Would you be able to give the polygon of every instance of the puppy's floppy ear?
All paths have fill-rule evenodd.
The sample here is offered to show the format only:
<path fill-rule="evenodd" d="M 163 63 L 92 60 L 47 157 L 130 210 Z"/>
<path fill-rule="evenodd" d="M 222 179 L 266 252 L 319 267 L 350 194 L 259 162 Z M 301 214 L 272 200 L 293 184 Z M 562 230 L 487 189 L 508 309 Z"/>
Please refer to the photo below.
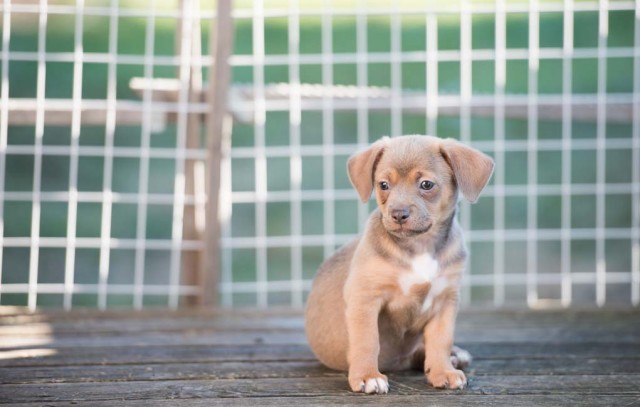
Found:
<path fill-rule="evenodd" d="M 365 203 L 369 200 L 373 187 L 373 173 L 375 165 L 381 156 L 388 139 L 387 137 L 377 141 L 365 150 L 353 154 L 349 159 L 347 165 L 349 178 L 352 184 L 358 193 L 362 202 Z"/>
<path fill-rule="evenodd" d="M 485 154 L 473 148 L 468 147 L 453 139 L 444 139 L 441 145 L 441 152 L 451 167 L 453 171 L 457 184 L 465 198 L 473 203 L 476 202 L 481 192 L 488 182 L 493 172 L 494 164 L 493 160 Z"/>

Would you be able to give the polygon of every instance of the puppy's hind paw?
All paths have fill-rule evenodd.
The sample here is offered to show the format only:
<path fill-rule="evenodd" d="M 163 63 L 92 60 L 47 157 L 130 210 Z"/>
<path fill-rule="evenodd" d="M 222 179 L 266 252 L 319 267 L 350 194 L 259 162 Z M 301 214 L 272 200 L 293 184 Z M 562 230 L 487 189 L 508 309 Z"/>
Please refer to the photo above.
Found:
<path fill-rule="evenodd" d="M 463 370 L 468 367 L 471 363 L 473 358 L 469 352 L 463 349 L 456 346 L 453 346 L 450 357 L 451 363 L 455 369 Z"/>
<path fill-rule="evenodd" d="M 388 380 L 386 376 L 379 373 L 378 375 L 366 378 L 352 379 L 349 380 L 352 391 L 357 392 L 362 392 L 368 394 L 384 394 L 388 393 L 389 389 Z"/>

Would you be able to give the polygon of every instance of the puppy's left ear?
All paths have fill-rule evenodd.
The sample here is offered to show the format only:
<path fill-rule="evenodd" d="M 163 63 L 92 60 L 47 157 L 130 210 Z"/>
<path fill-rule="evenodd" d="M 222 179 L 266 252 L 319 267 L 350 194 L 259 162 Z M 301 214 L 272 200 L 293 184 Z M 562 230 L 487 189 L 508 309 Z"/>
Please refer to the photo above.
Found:
<path fill-rule="evenodd" d="M 373 173 L 377 162 L 381 156 L 385 145 L 389 139 L 386 137 L 377 141 L 365 150 L 356 153 L 349 158 L 347 165 L 349 178 L 352 184 L 358 193 L 362 202 L 365 203 L 369 200 L 373 189 Z"/>
<path fill-rule="evenodd" d="M 494 167 L 494 162 L 490 157 L 476 149 L 468 147 L 453 139 L 444 139 L 441 145 L 441 152 L 452 168 L 457 184 L 465 198 L 474 204 L 492 175 Z"/>

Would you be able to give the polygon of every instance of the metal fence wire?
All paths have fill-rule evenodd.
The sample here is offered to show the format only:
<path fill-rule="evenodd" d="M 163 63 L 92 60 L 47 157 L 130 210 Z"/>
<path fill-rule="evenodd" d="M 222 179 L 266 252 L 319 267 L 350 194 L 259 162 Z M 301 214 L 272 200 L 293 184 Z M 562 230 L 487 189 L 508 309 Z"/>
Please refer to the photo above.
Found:
<path fill-rule="evenodd" d="M 375 202 L 361 205 L 346 176 L 346 158 L 383 135 L 424 134 L 456 138 L 491 155 L 496 161 L 495 175 L 476 205 L 460 202 L 460 218 L 471 254 L 462 289 L 463 305 L 557 307 L 640 304 L 640 1 L 392 1 L 237 1 L 232 12 L 234 32 L 209 40 L 217 10 L 209 4 L 183 0 L 180 4 L 134 0 L 21 1 L 3 0 L 0 131 L 0 257 L 0 304 L 63 307 L 179 307 L 210 291 L 197 272 L 211 247 L 205 244 L 207 132 L 204 120 L 212 105 L 205 95 L 214 60 L 209 50 L 210 40 L 233 47 L 230 63 L 232 79 L 227 98 L 230 139 L 221 145 L 219 212 L 212 216 L 221 227 L 219 301 L 222 306 L 302 306 L 316 270 L 321 261 L 360 232 Z"/>

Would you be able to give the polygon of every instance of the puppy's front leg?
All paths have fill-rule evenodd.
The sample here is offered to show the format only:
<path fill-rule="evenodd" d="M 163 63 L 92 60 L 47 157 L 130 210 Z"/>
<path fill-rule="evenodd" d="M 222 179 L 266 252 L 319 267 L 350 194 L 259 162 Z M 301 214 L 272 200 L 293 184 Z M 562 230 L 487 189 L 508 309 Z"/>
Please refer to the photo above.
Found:
<path fill-rule="evenodd" d="M 346 309 L 346 319 L 349 343 L 348 355 L 349 367 L 349 383 L 352 391 L 359 392 L 383 394 L 388 392 L 388 378 L 378 371 L 378 360 L 380 349 L 378 325 L 378 319 L 382 304 L 380 300 L 368 301 L 362 297 L 348 302 Z"/>
<path fill-rule="evenodd" d="M 457 311 L 457 305 L 455 301 L 448 301 L 443 305 L 443 309 L 437 314 L 433 318 L 426 326 L 424 331 L 425 349 L 425 372 L 428 382 L 433 386 L 437 388 L 462 389 L 466 384 L 466 378 L 464 373 L 460 370 L 454 368 L 451 362 L 451 351 L 453 344 L 454 328 Z"/>

